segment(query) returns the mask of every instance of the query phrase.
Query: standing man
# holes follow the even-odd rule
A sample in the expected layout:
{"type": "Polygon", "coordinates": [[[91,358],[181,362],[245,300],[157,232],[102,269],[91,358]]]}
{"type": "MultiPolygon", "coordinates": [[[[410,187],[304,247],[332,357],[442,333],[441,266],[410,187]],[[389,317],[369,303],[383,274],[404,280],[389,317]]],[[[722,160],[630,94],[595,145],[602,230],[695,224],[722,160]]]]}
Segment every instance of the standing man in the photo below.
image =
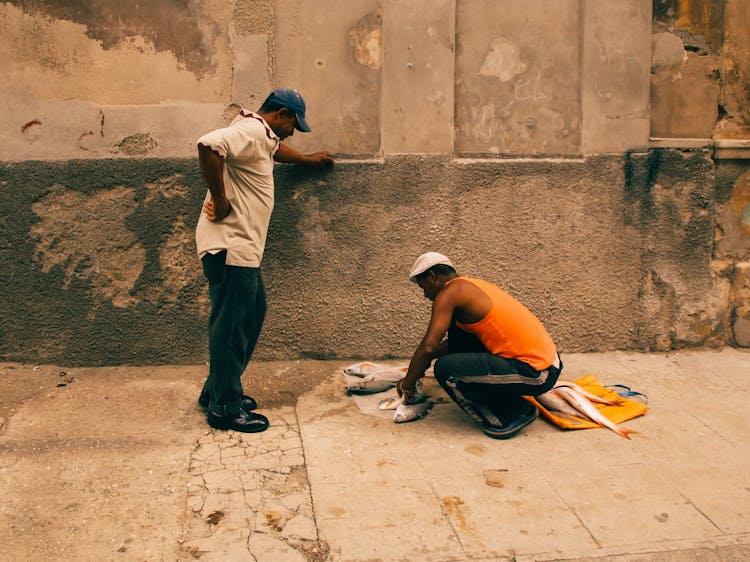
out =
{"type": "Polygon", "coordinates": [[[266,309],[266,297],[260,269],[274,198],[273,162],[296,163],[319,167],[333,163],[330,153],[302,154],[280,142],[293,135],[295,129],[305,132],[311,131],[305,117],[306,105],[301,95],[293,89],[278,89],[271,93],[256,113],[242,110],[229,126],[207,133],[198,140],[199,165],[208,189],[196,230],[197,249],[209,287],[211,310],[209,322],[209,374],[198,402],[207,412],[207,421],[213,428],[251,433],[265,431],[269,423],[266,417],[253,411],[257,406],[255,399],[243,394],[241,376],[249,362],[261,331],[266,309]]]}
{"type": "Polygon", "coordinates": [[[455,402],[476,421],[482,424],[483,433],[493,438],[507,439],[516,435],[536,419],[539,410],[521,396],[542,394],[553,387],[563,367],[554,342],[540,321],[522,304],[502,289],[483,280],[459,276],[449,258],[437,252],[428,252],[417,258],[410,273],[410,280],[417,283],[424,292],[424,296],[433,302],[431,317],[427,332],[412,358],[407,373],[398,386],[399,394],[408,402],[415,392],[416,381],[423,376],[433,359],[438,358],[434,366],[435,377],[455,402]]]}

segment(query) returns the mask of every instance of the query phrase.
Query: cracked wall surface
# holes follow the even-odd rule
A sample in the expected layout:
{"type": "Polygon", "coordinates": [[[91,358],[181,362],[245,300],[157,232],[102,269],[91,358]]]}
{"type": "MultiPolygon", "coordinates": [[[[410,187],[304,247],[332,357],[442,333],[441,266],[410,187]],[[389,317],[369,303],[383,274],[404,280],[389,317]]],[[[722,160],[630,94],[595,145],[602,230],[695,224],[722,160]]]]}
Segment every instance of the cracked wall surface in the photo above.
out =
{"type": "Polygon", "coordinates": [[[750,5],[746,2],[735,0],[708,2],[697,0],[655,0],[654,5],[654,23],[652,81],[652,137],[684,137],[734,139],[747,139],[750,135],[750,111],[747,103],[750,72],[750,5]]]}

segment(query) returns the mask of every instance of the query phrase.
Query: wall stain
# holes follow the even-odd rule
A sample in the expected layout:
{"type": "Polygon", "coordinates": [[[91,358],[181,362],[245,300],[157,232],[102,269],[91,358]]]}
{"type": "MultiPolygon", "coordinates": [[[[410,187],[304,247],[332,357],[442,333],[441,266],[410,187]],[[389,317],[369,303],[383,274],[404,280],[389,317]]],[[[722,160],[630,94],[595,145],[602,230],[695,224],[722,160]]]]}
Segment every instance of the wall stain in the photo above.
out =
{"type": "MultiPolygon", "coordinates": [[[[195,254],[195,238],[194,227],[188,226],[185,217],[178,217],[170,232],[159,249],[159,260],[162,284],[149,287],[148,298],[151,302],[175,305],[179,304],[183,290],[192,285],[200,285],[203,281],[203,275],[195,254]]],[[[196,299],[185,308],[195,308],[205,311],[209,309],[208,291],[201,291],[196,299]]]]}
{"type": "Polygon", "coordinates": [[[40,125],[42,124],[40,120],[39,119],[35,119],[33,120],[28,122],[22,126],[21,131],[22,133],[26,133],[28,129],[35,125],[40,125]]]}
{"type": "Polygon", "coordinates": [[[355,59],[359,64],[375,69],[380,69],[382,62],[382,19],[380,13],[372,13],[365,16],[359,21],[355,27],[348,32],[349,43],[352,48],[355,59]]]}
{"type": "Polygon", "coordinates": [[[105,50],[113,49],[129,38],[140,36],[150,42],[159,51],[170,51],[189,70],[199,78],[215,70],[216,65],[213,56],[213,39],[219,32],[215,23],[201,14],[201,3],[190,0],[141,0],[137,3],[127,2],[101,2],[97,0],[68,0],[64,3],[57,0],[8,0],[8,3],[28,12],[35,12],[52,18],[66,20],[85,25],[87,37],[99,41],[105,50]]]}
{"type": "Polygon", "coordinates": [[[78,139],[78,145],[79,149],[84,150],[88,150],[88,148],[84,146],[83,147],[82,141],[85,137],[94,135],[93,131],[88,131],[81,134],[78,139]]]}

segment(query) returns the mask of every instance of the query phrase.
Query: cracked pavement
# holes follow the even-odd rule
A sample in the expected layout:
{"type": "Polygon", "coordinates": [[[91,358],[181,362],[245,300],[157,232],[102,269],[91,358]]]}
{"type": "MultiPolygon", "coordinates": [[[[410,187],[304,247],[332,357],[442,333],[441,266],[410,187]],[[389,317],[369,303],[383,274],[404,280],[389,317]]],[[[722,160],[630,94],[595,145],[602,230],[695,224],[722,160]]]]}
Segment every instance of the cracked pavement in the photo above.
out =
{"type": "Polygon", "coordinates": [[[199,440],[191,455],[187,488],[187,507],[191,513],[181,546],[184,551],[199,559],[209,561],[244,560],[283,560],[291,562],[325,560],[329,549],[320,539],[314,519],[312,497],[305,470],[303,450],[294,409],[289,406],[273,411],[270,429],[260,434],[247,434],[209,430],[199,440]]]}
{"type": "MultiPolygon", "coordinates": [[[[727,348],[659,354],[618,353],[564,354],[566,381],[594,372],[603,384],[626,384],[649,395],[649,413],[623,424],[639,432],[629,442],[604,429],[562,431],[540,419],[514,440],[490,440],[452,403],[438,400],[426,419],[395,425],[386,413],[368,411],[368,399],[345,394],[341,371],[348,361],[291,361],[253,364],[246,385],[272,424],[260,435],[210,430],[196,402],[206,366],[76,368],[0,363],[0,561],[51,560],[321,562],[423,561],[434,562],[572,560],[635,560],[729,562],[750,559],[750,467],[747,377],[750,351],[727,348]]],[[[434,397],[441,391],[427,379],[424,388],[434,397]]]]}

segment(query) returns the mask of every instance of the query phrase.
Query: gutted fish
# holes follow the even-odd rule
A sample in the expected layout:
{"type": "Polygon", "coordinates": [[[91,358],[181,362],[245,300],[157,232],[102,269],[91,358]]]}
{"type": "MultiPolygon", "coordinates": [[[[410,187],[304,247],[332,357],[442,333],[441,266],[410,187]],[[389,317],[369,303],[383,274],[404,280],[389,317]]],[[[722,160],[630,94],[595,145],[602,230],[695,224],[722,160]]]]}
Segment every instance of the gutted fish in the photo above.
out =
{"type": "Polygon", "coordinates": [[[368,362],[359,362],[343,368],[342,371],[348,375],[361,377],[376,372],[378,366],[374,363],[368,362]]]}
{"type": "Polygon", "coordinates": [[[565,387],[569,388],[575,391],[589,400],[589,401],[608,405],[612,405],[616,403],[587,391],[578,385],[570,381],[566,381],[558,380],[553,388],[565,387]]]}
{"type": "Polygon", "coordinates": [[[351,394],[372,394],[382,392],[395,387],[398,381],[371,379],[366,377],[359,379],[348,379],[346,387],[347,392],[351,394]]]}
{"type": "Polygon", "coordinates": [[[378,407],[381,410],[395,410],[393,420],[396,423],[402,423],[416,420],[426,415],[432,407],[434,403],[422,390],[421,385],[418,381],[416,392],[407,405],[401,397],[393,397],[385,399],[379,402],[378,407]]]}
{"type": "Polygon", "coordinates": [[[403,423],[416,420],[422,418],[429,412],[433,405],[432,401],[426,399],[421,402],[417,403],[404,404],[403,402],[397,406],[394,414],[393,421],[396,423],[403,423]]]}
{"type": "MultiPolygon", "coordinates": [[[[392,397],[380,401],[378,405],[378,410],[395,410],[403,403],[403,399],[399,397],[392,397]]],[[[416,387],[416,391],[413,397],[410,401],[410,404],[415,404],[420,403],[428,399],[428,397],[422,390],[419,380],[416,387]]]]}
{"type": "Polygon", "coordinates": [[[379,410],[395,410],[399,405],[403,403],[402,398],[393,397],[389,398],[383,400],[379,402],[378,407],[379,410]]]}
{"type": "Polygon", "coordinates": [[[546,393],[547,395],[551,392],[556,394],[588,419],[605,427],[611,430],[622,437],[630,440],[630,434],[637,432],[622,427],[610,420],[605,416],[584,396],[568,386],[559,386],[546,393]]]}
{"type": "Polygon", "coordinates": [[[400,381],[406,374],[408,367],[392,367],[369,362],[360,362],[341,369],[347,375],[375,380],[400,381]]]}
{"type": "Polygon", "coordinates": [[[561,397],[553,388],[551,390],[541,395],[535,396],[535,399],[548,410],[564,414],[568,416],[580,416],[579,411],[569,405],[566,400],[561,397]]]}

